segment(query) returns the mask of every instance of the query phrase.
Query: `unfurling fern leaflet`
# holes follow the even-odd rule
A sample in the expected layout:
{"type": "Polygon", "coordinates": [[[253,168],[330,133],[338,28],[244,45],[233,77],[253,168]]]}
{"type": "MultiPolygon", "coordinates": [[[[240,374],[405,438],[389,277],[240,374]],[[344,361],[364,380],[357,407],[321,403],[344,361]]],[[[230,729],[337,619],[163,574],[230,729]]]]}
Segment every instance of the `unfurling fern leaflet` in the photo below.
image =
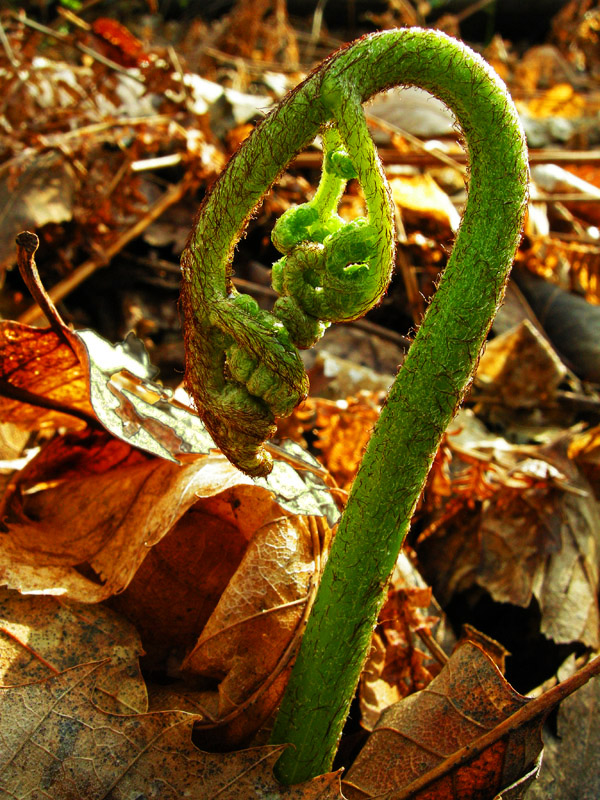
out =
{"type": "MultiPolygon", "coordinates": [[[[360,98],[324,80],[321,88],[323,160],[321,179],[313,200],[285,211],[274,227],[271,238],[283,257],[272,266],[272,287],[281,295],[270,314],[248,296],[237,293],[226,271],[213,286],[208,285],[209,268],[202,281],[200,310],[196,306],[194,332],[186,331],[187,346],[198,354],[187,370],[196,376],[188,381],[202,416],[216,443],[235,465],[250,474],[261,475],[271,470],[271,461],[262,444],[273,433],[275,417],[288,415],[308,393],[308,383],[297,349],[310,347],[319,340],[330,323],[348,321],[363,315],[380,299],[388,285],[394,261],[393,214],[389,188],[367,126],[360,98]],[[357,177],[364,191],[368,217],[346,222],[336,212],[348,180],[357,177]],[[203,341],[201,351],[192,347],[199,334],[203,341]]],[[[190,243],[182,258],[184,277],[192,277],[190,243]]]]}

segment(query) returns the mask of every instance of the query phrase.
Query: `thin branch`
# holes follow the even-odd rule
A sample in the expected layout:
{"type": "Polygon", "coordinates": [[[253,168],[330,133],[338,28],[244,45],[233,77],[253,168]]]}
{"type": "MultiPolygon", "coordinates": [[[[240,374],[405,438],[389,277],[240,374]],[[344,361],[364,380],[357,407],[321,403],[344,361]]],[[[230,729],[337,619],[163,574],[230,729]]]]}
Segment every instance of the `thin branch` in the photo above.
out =
{"type": "MultiPolygon", "coordinates": [[[[48,292],[49,297],[53,302],[58,302],[71,292],[99,268],[105,265],[132,240],[138,236],[169,207],[183,197],[189,186],[189,178],[184,178],[181,182],[169,188],[134,225],[116,238],[114,242],[106,247],[101,256],[92,257],[82,264],[70,275],[61,281],[48,292]]],[[[33,305],[20,315],[19,322],[30,324],[39,320],[39,309],[33,305]]]]}
{"type": "Polygon", "coordinates": [[[71,344],[65,333],[66,326],[54,304],[48,295],[41,282],[34,256],[39,246],[39,240],[36,234],[25,231],[18,234],[16,238],[17,250],[17,261],[20,274],[37,305],[37,309],[42,312],[49,322],[53,331],[72,349],[71,344]]]}
{"type": "Polygon", "coordinates": [[[15,69],[20,66],[19,62],[15,56],[7,36],[4,27],[0,18],[0,41],[6,53],[7,57],[11,64],[15,69]]]}
{"type": "Polygon", "coordinates": [[[61,402],[48,397],[36,394],[20,387],[14,385],[4,379],[0,378],[0,396],[12,399],[32,406],[46,409],[77,418],[81,420],[91,427],[97,429],[106,430],[95,417],[84,410],[73,407],[61,402]]]}

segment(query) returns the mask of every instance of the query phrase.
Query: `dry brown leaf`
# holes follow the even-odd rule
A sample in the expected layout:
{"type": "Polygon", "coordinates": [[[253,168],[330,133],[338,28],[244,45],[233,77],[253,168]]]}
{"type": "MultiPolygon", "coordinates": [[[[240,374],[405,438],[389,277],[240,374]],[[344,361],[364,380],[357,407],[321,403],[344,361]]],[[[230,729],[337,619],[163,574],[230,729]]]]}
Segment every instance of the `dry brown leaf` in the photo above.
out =
{"type": "MultiPolygon", "coordinates": [[[[431,771],[454,753],[491,730],[527,703],[527,699],[514,691],[482,649],[472,643],[467,643],[456,651],[440,674],[424,690],[405,699],[385,711],[371,736],[347,774],[343,783],[344,794],[351,800],[374,797],[386,797],[431,771]]],[[[422,794],[413,796],[430,800],[473,797],[490,798],[522,775],[524,768],[533,764],[542,744],[538,729],[523,731],[523,736],[517,731],[505,740],[501,740],[471,763],[446,775],[422,794]]]]}
{"type": "Polygon", "coordinates": [[[54,800],[120,800],[127,797],[151,797],[161,800],[190,797],[206,800],[267,800],[342,800],[337,774],[329,774],[290,788],[280,786],[272,775],[272,767],[281,752],[281,747],[266,747],[227,754],[203,753],[191,741],[192,727],[197,717],[179,710],[139,715],[115,715],[100,710],[90,699],[97,680],[96,673],[105,668],[103,663],[82,665],[38,683],[0,688],[0,783],[7,794],[13,796],[50,797],[54,800]]]}
{"type": "Polygon", "coordinates": [[[318,439],[314,446],[319,449],[321,459],[340,487],[346,489],[351,485],[360,464],[362,456],[380,412],[380,395],[369,393],[361,393],[358,397],[334,402],[314,397],[317,413],[315,426],[318,430],[318,439]]]}
{"type": "Polygon", "coordinates": [[[559,83],[544,92],[540,97],[536,97],[527,104],[527,110],[530,116],[540,119],[551,117],[576,118],[581,116],[585,109],[585,99],[578,95],[573,87],[567,83],[559,83]]]}
{"type": "Polygon", "coordinates": [[[321,549],[327,545],[319,535],[315,521],[306,521],[301,518],[280,517],[265,524],[256,531],[239,567],[226,589],[194,648],[182,665],[185,671],[219,680],[218,697],[206,698],[213,708],[212,716],[220,728],[220,740],[230,745],[242,741],[268,718],[280,700],[291,666],[291,658],[310,605],[311,589],[318,583],[323,555],[321,549]]]}
{"type": "Polygon", "coordinates": [[[372,649],[362,674],[359,689],[361,709],[361,724],[371,731],[384,709],[406,696],[424,688],[440,670],[437,664],[431,664],[431,656],[418,646],[417,631],[423,631],[430,635],[433,626],[439,619],[427,614],[425,610],[430,606],[432,598],[430,587],[407,587],[390,591],[380,614],[378,627],[372,645],[372,649]]]}
{"type": "Polygon", "coordinates": [[[544,447],[518,447],[490,434],[468,412],[462,412],[450,428],[446,443],[452,455],[450,492],[430,499],[429,508],[437,507],[430,520],[418,553],[426,575],[430,575],[438,598],[444,605],[456,593],[477,583],[497,601],[527,607],[535,595],[542,613],[541,632],[559,643],[579,641],[596,648],[600,631],[600,614],[597,601],[600,573],[600,513],[591,488],[584,476],[566,454],[570,437],[560,437],[544,447]]]}
{"type": "Polygon", "coordinates": [[[79,664],[104,658],[110,653],[110,664],[96,674],[98,679],[91,697],[92,701],[103,710],[122,714],[135,712],[142,713],[147,710],[147,692],[139,670],[138,658],[142,651],[139,635],[126,621],[105,607],[84,605],[53,597],[26,596],[0,588],[0,685],[13,685],[36,681],[56,674],[79,664]]]}
{"type": "Polygon", "coordinates": [[[522,697],[506,682],[490,657],[474,642],[466,642],[457,649],[443,671],[425,690],[402,701],[388,710],[349,771],[344,787],[347,800],[359,800],[372,797],[381,800],[464,800],[468,798],[494,799],[500,794],[513,798],[520,797],[538,773],[541,747],[541,728],[550,711],[600,673],[600,658],[596,658],[565,680],[534,699],[522,697]]]}
{"type": "Polygon", "coordinates": [[[600,247],[592,242],[582,241],[564,241],[555,237],[540,236],[532,237],[531,246],[523,255],[525,265],[527,270],[548,280],[566,290],[575,291],[585,298],[589,303],[600,304],[600,247]]]}
{"type": "Polygon", "coordinates": [[[567,369],[547,341],[528,320],[524,320],[519,326],[496,337],[488,343],[479,363],[476,376],[476,385],[507,408],[538,408],[544,401],[548,402],[566,375],[567,369]]]}
{"type": "MultiPolygon", "coordinates": [[[[35,458],[16,482],[3,512],[7,531],[0,539],[0,580],[7,586],[26,592],[62,593],[70,598],[84,602],[98,602],[125,588],[150,550],[201,497],[210,497],[237,486],[249,493],[256,510],[249,514],[245,505],[246,520],[241,520],[242,530],[249,536],[251,526],[264,510],[274,507],[271,493],[231,466],[223,456],[215,455],[184,467],[159,459],[151,459],[124,446],[107,435],[96,433],[78,438],[77,476],[72,474],[69,446],[57,444],[57,457],[53,460],[50,451],[42,453],[43,469],[38,470],[35,458]],[[99,458],[104,470],[96,475],[93,465],[99,458]],[[118,459],[112,464],[107,451],[118,459]]],[[[277,506],[277,517],[283,512],[277,506]]]]}
{"type": "MultiPolygon", "coordinates": [[[[56,429],[58,424],[80,429],[83,420],[94,428],[102,426],[127,444],[177,464],[195,462],[217,448],[195,411],[173,398],[172,393],[153,382],[156,372],[141,341],[131,334],[123,342],[113,345],[92,331],[72,332],[55,318],[54,329],[41,331],[14,323],[14,343],[9,327],[4,350],[8,371],[3,382],[0,369],[0,417],[35,429],[41,420],[56,429]],[[40,363],[38,355],[40,337],[44,337],[45,349],[52,353],[55,348],[73,371],[71,393],[81,399],[77,406],[69,402],[63,391],[64,376],[52,358],[40,363]],[[42,409],[50,402],[58,408],[48,413],[42,409]],[[34,396],[25,398],[17,395],[25,389],[34,396]],[[52,396],[58,384],[59,397],[52,396]]],[[[293,513],[326,515],[332,525],[339,516],[339,512],[320,474],[313,474],[311,469],[321,467],[310,455],[291,443],[283,443],[276,456],[271,475],[253,482],[273,493],[282,506],[293,513]],[[292,463],[300,463],[303,469],[294,469],[292,463]]],[[[38,240],[31,234],[22,234],[29,240],[38,240]]],[[[32,254],[28,252],[30,265],[35,267],[32,254]]],[[[39,282],[36,291],[45,297],[39,282]]],[[[0,333],[0,355],[2,355],[2,339],[0,333]]],[[[251,483],[241,475],[243,483],[251,483]]]]}
{"type": "MultiPolygon", "coordinates": [[[[54,330],[33,328],[16,322],[6,321],[0,323],[0,379],[19,390],[24,390],[63,405],[83,411],[93,417],[85,370],[73,349],[54,330]]],[[[81,419],[55,410],[42,408],[5,395],[0,386],[0,417],[3,422],[12,422],[30,430],[39,430],[45,427],[66,427],[70,429],[81,429],[85,424],[81,419]]]]}
{"type": "Polygon", "coordinates": [[[429,174],[410,176],[396,176],[389,179],[393,201],[405,212],[435,220],[448,226],[452,231],[456,231],[460,223],[460,216],[447,194],[443,191],[429,174]]]}
{"type": "MultiPolygon", "coordinates": [[[[109,600],[111,607],[119,611],[134,623],[142,638],[145,654],[143,663],[146,670],[163,670],[173,662],[180,663],[183,657],[193,646],[218,602],[220,597],[243,557],[248,541],[242,530],[218,513],[217,503],[210,497],[191,508],[159,542],[150,550],[126,589],[109,600]]],[[[252,510],[248,503],[244,503],[250,515],[252,510]]]]}
{"type": "Polygon", "coordinates": [[[575,435],[569,446],[568,453],[569,458],[577,463],[579,467],[583,470],[595,493],[596,498],[600,501],[600,425],[598,425],[586,431],[575,435]]]}

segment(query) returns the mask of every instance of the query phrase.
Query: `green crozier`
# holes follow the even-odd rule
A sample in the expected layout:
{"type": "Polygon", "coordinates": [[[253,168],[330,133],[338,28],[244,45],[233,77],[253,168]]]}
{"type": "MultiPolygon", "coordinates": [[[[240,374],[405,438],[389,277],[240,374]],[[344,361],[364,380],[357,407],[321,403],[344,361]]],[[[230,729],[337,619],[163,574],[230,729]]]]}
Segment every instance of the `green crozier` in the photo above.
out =
{"type": "Polygon", "coordinates": [[[383,171],[368,131],[361,105],[376,93],[397,85],[417,85],[439,98],[453,111],[465,137],[470,165],[468,201],[451,256],[413,344],[389,394],[365,454],[339,526],[272,735],[273,743],[291,743],[275,767],[282,783],[302,782],[330,769],[392,571],[442,435],[457,410],[472,379],[488,330],[502,299],[519,238],[527,201],[528,176],[527,151],[517,113],[502,81],[479,56],[460,43],[434,30],[404,29],[369,35],[336,52],[283,100],[244,143],[203,204],[182,258],[186,351],[186,382],[207,428],[224,453],[249,474],[264,474],[271,468],[262,444],[273,433],[275,416],[289,412],[308,390],[297,349],[314,343],[329,323],[356,318],[379,300],[389,281],[394,255],[392,204],[383,171]],[[312,201],[286,213],[275,227],[273,239],[283,257],[274,267],[273,285],[282,294],[271,315],[236,294],[231,281],[232,254],[250,216],[284,167],[320,133],[324,144],[323,178],[312,201]],[[369,218],[344,225],[336,210],[347,179],[357,175],[365,196],[369,218]]]}

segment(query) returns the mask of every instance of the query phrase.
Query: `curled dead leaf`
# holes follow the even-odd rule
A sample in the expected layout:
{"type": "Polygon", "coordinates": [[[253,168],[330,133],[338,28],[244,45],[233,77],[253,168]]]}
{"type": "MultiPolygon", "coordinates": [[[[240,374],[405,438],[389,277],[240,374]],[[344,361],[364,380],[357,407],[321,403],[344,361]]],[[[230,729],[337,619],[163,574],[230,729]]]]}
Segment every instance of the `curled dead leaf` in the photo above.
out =
{"type": "MultiPolygon", "coordinates": [[[[239,567],[233,576],[195,646],[183,663],[183,671],[219,679],[218,695],[205,698],[213,707],[213,723],[210,728],[218,728],[219,740],[230,745],[244,740],[270,716],[279,702],[286,684],[294,654],[317,587],[330,533],[322,523],[319,530],[315,519],[279,517],[265,524],[256,531],[239,567]]],[[[215,731],[211,729],[209,736],[214,740],[215,731]]]]}
{"type": "Polygon", "coordinates": [[[477,584],[484,589],[497,601],[527,607],[534,596],[541,610],[541,633],[560,643],[579,641],[595,648],[598,644],[600,612],[597,601],[600,570],[600,513],[592,490],[585,477],[566,454],[573,434],[562,436],[543,446],[517,446],[491,434],[469,413],[463,411],[451,426],[446,441],[450,456],[450,492],[432,499],[419,550],[419,557],[426,576],[430,576],[435,594],[444,606],[454,594],[477,584]]]}

